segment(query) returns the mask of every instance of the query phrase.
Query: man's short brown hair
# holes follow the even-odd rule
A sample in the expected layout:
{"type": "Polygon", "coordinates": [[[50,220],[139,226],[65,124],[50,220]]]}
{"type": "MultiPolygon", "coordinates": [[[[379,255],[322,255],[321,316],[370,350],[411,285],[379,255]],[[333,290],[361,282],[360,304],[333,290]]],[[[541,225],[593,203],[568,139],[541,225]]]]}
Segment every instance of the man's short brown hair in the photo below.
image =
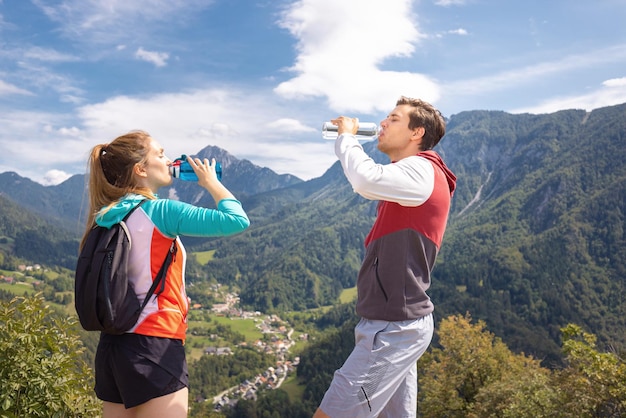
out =
{"type": "Polygon", "coordinates": [[[413,108],[409,115],[410,119],[409,124],[409,129],[414,129],[419,127],[423,127],[425,131],[422,143],[422,150],[428,150],[434,148],[445,134],[446,128],[446,124],[444,119],[439,110],[435,109],[431,104],[420,99],[416,99],[403,96],[397,101],[396,106],[403,105],[408,105],[413,108]]]}

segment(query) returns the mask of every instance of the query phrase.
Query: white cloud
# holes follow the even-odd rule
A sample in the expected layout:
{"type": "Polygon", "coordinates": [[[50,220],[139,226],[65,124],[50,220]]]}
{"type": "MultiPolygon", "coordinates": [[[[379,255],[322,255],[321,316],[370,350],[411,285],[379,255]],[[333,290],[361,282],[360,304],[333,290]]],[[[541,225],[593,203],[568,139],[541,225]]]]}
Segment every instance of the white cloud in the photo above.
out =
{"type": "Polygon", "coordinates": [[[459,29],[456,29],[448,31],[448,33],[457,35],[464,36],[468,35],[468,31],[466,29],[462,28],[457,28],[459,29]]]}
{"type": "Polygon", "coordinates": [[[557,60],[524,66],[472,79],[459,80],[446,85],[445,90],[457,95],[468,95],[493,91],[506,90],[512,86],[519,87],[520,84],[530,83],[545,77],[568,73],[580,69],[592,69],[599,65],[613,62],[618,63],[626,58],[626,45],[619,45],[597,50],[584,54],[569,55],[557,60]]]}
{"type": "Polygon", "coordinates": [[[63,171],[54,169],[50,170],[44,174],[41,184],[46,185],[55,185],[59,184],[68,179],[71,175],[63,171]]]}
{"type": "Polygon", "coordinates": [[[61,94],[59,98],[59,100],[63,103],[68,103],[76,105],[80,104],[84,102],[84,98],[76,95],[70,94],[61,94]]]}
{"type": "Polygon", "coordinates": [[[193,17],[197,11],[204,9],[213,4],[216,0],[188,0],[182,1],[160,0],[63,0],[50,4],[44,0],[32,0],[51,20],[61,24],[60,28],[66,37],[81,41],[109,44],[117,44],[121,40],[137,40],[152,29],[150,23],[159,22],[166,22],[170,24],[182,23],[186,17],[193,17]]]}
{"type": "Polygon", "coordinates": [[[271,122],[266,126],[271,130],[278,131],[282,133],[301,132],[316,132],[317,130],[311,127],[304,125],[301,121],[293,119],[287,118],[282,118],[271,122]]]}
{"type": "Polygon", "coordinates": [[[532,113],[536,114],[545,113],[550,113],[565,109],[583,109],[590,111],[597,108],[621,104],[626,102],[626,78],[608,80],[603,83],[601,88],[585,94],[573,96],[553,98],[543,101],[538,105],[511,110],[511,113],[532,113]]]}
{"type": "Polygon", "coordinates": [[[381,69],[381,65],[389,58],[410,57],[413,53],[417,42],[423,37],[413,23],[417,20],[411,11],[411,0],[400,0],[392,2],[381,2],[377,0],[301,0],[292,4],[283,14],[279,24],[288,30],[297,40],[297,57],[294,65],[287,70],[296,74],[294,78],[281,83],[274,89],[277,94],[288,99],[327,97],[329,107],[336,112],[350,112],[371,113],[382,110],[387,111],[400,95],[419,97],[429,101],[436,101],[439,96],[437,85],[427,77],[418,73],[400,72],[381,69]]]}
{"type": "Polygon", "coordinates": [[[145,130],[161,144],[170,158],[175,158],[183,154],[193,154],[210,144],[219,147],[241,159],[248,159],[257,165],[269,167],[280,173],[290,173],[305,179],[321,175],[336,158],[329,144],[321,140],[321,132],[315,127],[309,127],[312,121],[321,125],[322,119],[308,109],[298,110],[288,103],[268,101],[267,92],[252,92],[231,85],[220,89],[197,90],[175,94],[159,94],[143,97],[117,96],[100,103],[78,108],[82,141],[80,146],[76,145],[75,162],[79,163],[90,148],[99,143],[108,142],[120,135],[135,129],[145,130]],[[242,109],[242,104],[255,112],[246,112],[246,117],[241,117],[241,113],[232,109],[242,109]],[[292,114],[296,117],[283,117],[292,114]]]}
{"type": "Polygon", "coordinates": [[[80,137],[82,133],[80,129],[74,126],[70,128],[63,127],[58,130],[59,134],[70,137],[79,138],[81,138],[80,137]]]}
{"type": "Polygon", "coordinates": [[[0,96],[13,94],[26,95],[32,95],[34,94],[26,90],[0,80],[0,96]]]}
{"type": "Polygon", "coordinates": [[[618,78],[606,80],[602,84],[607,87],[621,87],[626,86],[626,77],[621,77],[623,78],[618,78]]]}
{"type": "Polygon", "coordinates": [[[52,62],[70,62],[79,61],[79,58],[72,55],[62,53],[53,49],[37,47],[32,47],[27,50],[23,53],[23,58],[30,59],[34,59],[39,61],[52,62]]]}
{"type": "Polygon", "coordinates": [[[457,6],[463,5],[467,3],[467,0],[436,0],[434,5],[445,7],[458,5],[457,6]]]}
{"type": "Polygon", "coordinates": [[[35,89],[49,89],[56,92],[60,95],[73,102],[80,101],[83,96],[84,92],[81,88],[75,86],[75,80],[67,75],[58,73],[51,69],[26,60],[20,60],[17,64],[20,71],[14,74],[24,80],[35,89]],[[70,98],[75,98],[70,100],[70,98]]]}
{"type": "Polygon", "coordinates": [[[67,167],[77,163],[75,172],[84,172],[87,156],[81,145],[85,140],[84,136],[78,138],[62,134],[57,127],[69,121],[66,115],[42,112],[10,110],[0,113],[0,124],[3,128],[0,132],[0,172],[9,169],[35,181],[44,182],[43,174],[54,169],[68,171],[67,167]]]}
{"type": "Polygon", "coordinates": [[[168,53],[152,51],[147,51],[140,47],[135,53],[135,57],[139,59],[153,64],[158,67],[162,67],[166,65],[169,57],[168,53]]]}
{"type": "Polygon", "coordinates": [[[9,92],[13,94],[22,94],[33,96],[52,91],[59,94],[59,100],[66,103],[80,103],[85,92],[75,84],[79,82],[72,74],[72,70],[66,68],[63,73],[57,72],[54,64],[60,64],[77,62],[82,60],[77,56],[61,52],[56,49],[25,45],[21,45],[7,42],[6,47],[0,49],[0,61],[11,70],[4,73],[0,73],[0,77],[5,76],[5,81],[0,80],[0,96],[9,92]],[[13,85],[17,83],[21,84],[19,88],[13,85]],[[9,79],[13,84],[9,84],[9,79]]]}

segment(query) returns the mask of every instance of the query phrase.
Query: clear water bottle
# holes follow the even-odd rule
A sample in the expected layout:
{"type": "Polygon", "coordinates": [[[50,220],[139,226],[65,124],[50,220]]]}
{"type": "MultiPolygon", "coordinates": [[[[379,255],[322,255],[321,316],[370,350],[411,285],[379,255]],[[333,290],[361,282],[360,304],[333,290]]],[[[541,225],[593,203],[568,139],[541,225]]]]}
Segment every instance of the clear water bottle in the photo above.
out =
{"type": "MultiPolygon", "coordinates": [[[[198,181],[198,178],[190,164],[187,161],[187,156],[183,154],[181,157],[174,160],[169,168],[171,175],[175,178],[186,181],[198,181]]],[[[216,162],[215,168],[217,177],[221,182],[222,174],[222,168],[220,163],[216,162]]]]}
{"type": "MultiPolygon", "coordinates": [[[[379,125],[375,123],[367,122],[359,122],[356,137],[358,140],[365,141],[371,140],[377,137],[379,133],[379,125]]],[[[324,122],[322,128],[322,137],[327,140],[335,140],[338,136],[338,126],[330,122],[324,122]]]]}

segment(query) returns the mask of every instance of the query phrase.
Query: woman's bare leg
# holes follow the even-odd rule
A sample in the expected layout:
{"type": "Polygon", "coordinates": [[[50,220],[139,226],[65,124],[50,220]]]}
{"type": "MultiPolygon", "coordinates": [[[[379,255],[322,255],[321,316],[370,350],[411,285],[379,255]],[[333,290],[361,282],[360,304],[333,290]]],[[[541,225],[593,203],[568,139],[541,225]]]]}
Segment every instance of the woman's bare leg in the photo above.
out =
{"type": "Polygon", "coordinates": [[[183,388],[176,392],[153,399],[132,409],[136,410],[134,417],[137,418],[186,418],[188,414],[188,388],[183,388]]]}
{"type": "Polygon", "coordinates": [[[188,414],[188,389],[184,388],[176,392],[156,398],[150,400],[142,404],[132,408],[126,409],[123,404],[119,404],[108,402],[104,402],[103,407],[103,418],[186,418],[188,414]]]}
{"type": "Polygon", "coordinates": [[[133,418],[135,417],[133,409],[126,409],[124,405],[116,403],[109,402],[103,401],[103,418],[133,418]]]}

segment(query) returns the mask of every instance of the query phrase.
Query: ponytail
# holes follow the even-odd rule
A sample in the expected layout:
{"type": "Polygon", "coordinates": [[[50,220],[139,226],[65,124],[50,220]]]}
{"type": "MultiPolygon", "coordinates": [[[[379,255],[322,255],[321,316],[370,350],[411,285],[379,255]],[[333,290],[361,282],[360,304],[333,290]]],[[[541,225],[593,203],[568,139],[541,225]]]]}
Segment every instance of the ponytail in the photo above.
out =
{"type": "Polygon", "coordinates": [[[88,175],[89,211],[87,216],[86,229],[80,245],[81,250],[88,233],[95,225],[95,219],[99,211],[106,207],[110,208],[112,206],[129,193],[138,193],[149,199],[154,199],[152,192],[146,188],[137,186],[134,174],[135,165],[145,163],[147,156],[150,136],[144,131],[134,131],[117,138],[110,143],[95,145],[90,152],[87,169],[88,175]]]}

